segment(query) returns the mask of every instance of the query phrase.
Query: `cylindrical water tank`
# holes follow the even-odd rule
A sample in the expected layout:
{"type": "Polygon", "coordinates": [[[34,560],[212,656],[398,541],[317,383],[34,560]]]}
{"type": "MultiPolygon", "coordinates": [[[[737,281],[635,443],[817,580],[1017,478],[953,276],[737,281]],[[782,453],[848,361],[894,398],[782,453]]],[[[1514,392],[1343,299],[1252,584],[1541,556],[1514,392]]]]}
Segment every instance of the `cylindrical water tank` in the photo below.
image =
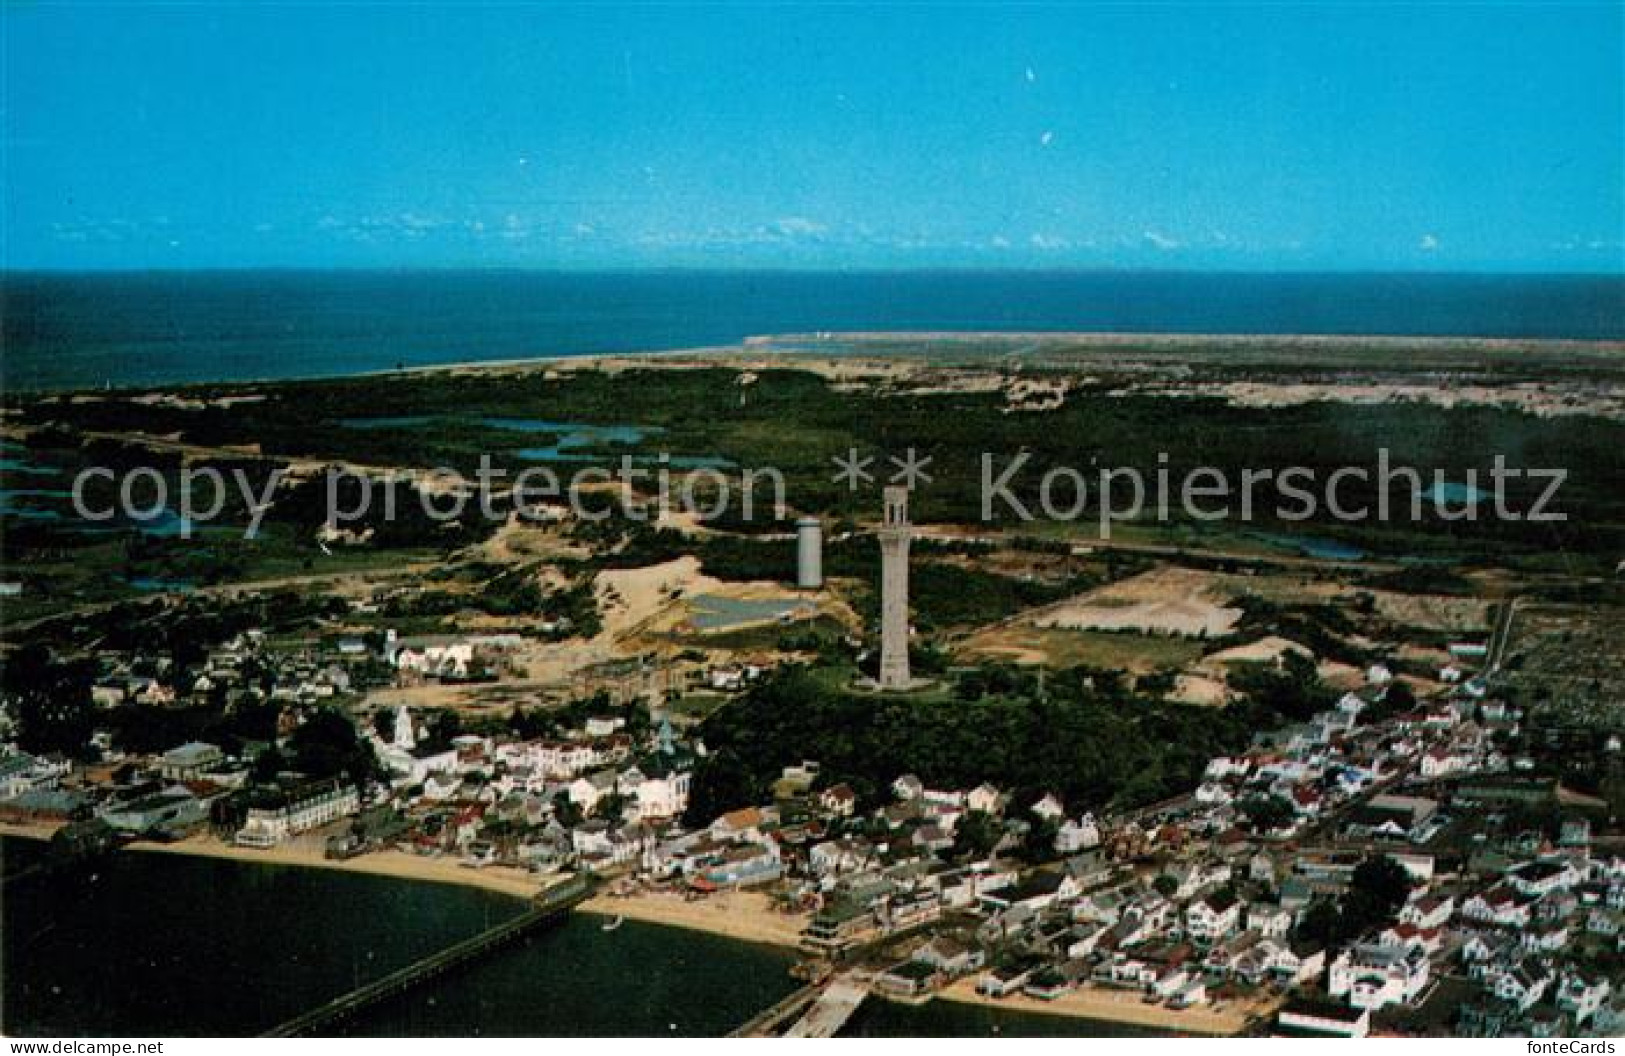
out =
{"type": "Polygon", "coordinates": [[[807,517],[798,520],[796,524],[797,550],[797,587],[805,589],[816,589],[823,587],[822,556],[822,532],[821,523],[817,518],[807,517]]]}

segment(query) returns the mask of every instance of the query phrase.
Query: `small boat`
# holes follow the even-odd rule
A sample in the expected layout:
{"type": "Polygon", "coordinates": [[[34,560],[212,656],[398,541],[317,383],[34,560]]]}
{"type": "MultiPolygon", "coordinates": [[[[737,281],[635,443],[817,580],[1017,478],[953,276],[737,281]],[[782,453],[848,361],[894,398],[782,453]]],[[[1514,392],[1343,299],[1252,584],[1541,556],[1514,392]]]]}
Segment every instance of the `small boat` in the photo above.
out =
{"type": "Polygon", "coordinates": [[[601,930],[607,932],[613,931],[619,928],[624,922],[625,918],[621,915],[618,915],[613,918],[604,922],[601,926],[601,930]]]}

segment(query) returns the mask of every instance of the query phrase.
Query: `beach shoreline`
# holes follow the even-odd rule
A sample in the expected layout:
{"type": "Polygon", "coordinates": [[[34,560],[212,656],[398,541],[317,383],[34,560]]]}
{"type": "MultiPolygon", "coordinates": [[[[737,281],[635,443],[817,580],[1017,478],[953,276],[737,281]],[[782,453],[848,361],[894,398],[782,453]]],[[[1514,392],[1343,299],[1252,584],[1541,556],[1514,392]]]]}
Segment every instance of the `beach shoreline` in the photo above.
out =
{"type": "Polygon", "coordinates": [[[857,330],[813,334],[792,332],[748,335],[734,344],[537,355],[424,364],[407,367],[285,379],[200,384],[265,384],[357,378],[382,379],[433,375],[635,369],[641,363],[692,369],[730,365],[749,367],[788,359],[804,366],[822,361],[889,361],[904,366],[929,367],[931,357],[979,342],[1040,342],[1047,346],[1077,346],[1045,349],[1046,354],[1082,356],[1133,351],[1143,354],[1187,354],[1201,349],[1227,351],[1258,346],[1304,353],[1333,353],[1359,349],[1382,352],[1402,350],[1518,357],[1532,352],[1577,353],[1608,359],[1625,357],[1625,341],[1608,338],[1525,338],[1446,335],[1141,331],[927,330],[871,331],[857,330]],[[919,342],[930,347],[915,349],[896,348],[893,342],[919,342]]]}
{"type": "MultiPolygon", "coordinates": [[[[293,842],[268,849],[241,847],[210,837],[191,837],[170,843],[138,840],[125,845],[126,850],[268,865],[318,869],[475,888],[516,898],[530,899],[550,885],[516,869],[499,866],[474,869],[446,859],[427,858],[394,850],[379,851],[346,859],[328,859],[320,848],[293,842]]],[[[0,822],[0,835],[48,841],[57,827],[46,825],[25,825],[0,822]]]]}
{"type": "MultiPolygon", "coordinates": [[[[394,850],[378,851],[346,859],[327,859],[312,843],[295,843],[264,850],[235,846],[206,835],[168,843],[136,841],[126,846],[132,851],[276,866],[318,869],[412,881],[463,886],[517,899],[531,899],[557,879],[539,879],[510,867],[469,868],[447,859],[427,858],[394,850]]],[[[690,901],[677,893],[598,894],[576,908],[580,912],[608,920],[618,918],[794,951],[808,915],[779,912],[765,893],[733,890],[690,901]]],[[[1229,1036],[1242,1032],[1251,1018],[1269,1010],[1261,1006],[1229,1006],[1219,1012],[1207,1007],[1178,1010],[1144,1003],[1138,993],[1084,987],[1047,1002],[1019,995],[996,999],[976,993],[974,976],[960,980],[929,998],[1026,1014],[1101,1021],[1182,1033],[1229,1036]]],[[[57,825],[0,823],[0,835],[40,841],[49,840],[57,825]]]]}
{"type": "Polygon", "coordinates": [[[1202,1006],[1179,1010],[1143,1002],[1141,993],[1084,986],[1049,1001],[1018,995],[996,998],[977,993],[973,976],[957,981],[935,995],[935,999],[1020,1013],[1095,1020],[1193,1035],[1232,1036],[1241,1033],[1252,1019],[1270,1011],[1269,1002],[1240,1005],[1230,1003],[1220,1010],[1202,1006]]]}
{"type": "Polygon", "coordinates": [[[703,932],[732,939],[791,950],[796,949],[808,915],[782,913],[772,908],[768,896],[747,890],[714,894],[691,902],[676,894],[640,893],[629,895],[599,894],[576,908],[580,911],[611,918],[615,917],[703,932]]]}
{"type": "MultiPolygon", "coordinates": [[[[691,369],[725,365],[748,367],[788,360],[804,365],[828,361],[882,361],[918,367],[934,366],[929,360],[980,342],[1044,344],[1042,354],[1063,356],[1116,355],[1129,351],[1152,356],[1254,348],[1310,353],[1422,351],[1439,354],[1472,354],[1514,358],[1534,353],[1576,354],[1611,362],[1625,356],[1625,340],[1609,337],[1505,337],[1458,334],[1210,332],[1102,330],[946,330],[924,329],[765,333],[746,335],[734,343],[512,356],[296,375],[121,383],[100,389],[72,386],[19,389],[28,398],[86,395],[126,397],[134,394],[330,382],[352,379],[382,380],[440,375],[503,374],[564,371],[636,369],[640,363],[691,369]],[[919,342],[929,347],[907,349],[896,347],[899,342],[919,342]]],[[[972,360],[1005,353],[972,352],[972,360]]]]}
{"type": "MultiPolygon", "coordinates": [[[[394,850],[376,851],[346,859],[329,859],[313,841],[296,842],[267,849],[240,847],[209,836],[193,837],[169,843],[136,840],[125,847],[135,852],[196,857],[266,865],[318,869],[475,888],[515,898],[531,899],[563,877],[539,878],[509,866],[468,867],[450,859],[425,857],[394,850]]],[[[767,895],[739,890],[716,894],[702,900],[689,901],[676,894],[641,892],[629,895],[599,894],[576,908],[596,916],[615,917],[713,934],[722,937],[790,949],[796,948],[807,915],[782,914],[771,908],[767,895]]],[[[0,836],[49,841],[57,825],[0,823],[0,836]]]]}

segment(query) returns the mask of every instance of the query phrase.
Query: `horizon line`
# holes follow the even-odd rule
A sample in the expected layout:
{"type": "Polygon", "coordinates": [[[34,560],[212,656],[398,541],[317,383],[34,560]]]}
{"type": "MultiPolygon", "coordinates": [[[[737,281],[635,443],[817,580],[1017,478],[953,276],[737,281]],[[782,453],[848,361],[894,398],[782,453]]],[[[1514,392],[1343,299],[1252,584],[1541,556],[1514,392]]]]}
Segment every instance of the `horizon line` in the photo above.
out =
{"type": "Polygon", "coordinates": [[[820,276],[922,274],[963,275],[1116,275],[1367,277],[1575,278],[1625,280],[1624,261],[1617,270],[1528,268],[1318,267],[1253,268],[1116,265],[846,265],[768,265],[632,264],[591,266],[502,264],[262,264],[183,266],[16,267],[0,265],[0,279],[15,277],[78,277],[277,273],[332,274],[434,274],[471,272],[549,275],[656,275],[661,274],[736,275],[769,274],[820,276]]]}

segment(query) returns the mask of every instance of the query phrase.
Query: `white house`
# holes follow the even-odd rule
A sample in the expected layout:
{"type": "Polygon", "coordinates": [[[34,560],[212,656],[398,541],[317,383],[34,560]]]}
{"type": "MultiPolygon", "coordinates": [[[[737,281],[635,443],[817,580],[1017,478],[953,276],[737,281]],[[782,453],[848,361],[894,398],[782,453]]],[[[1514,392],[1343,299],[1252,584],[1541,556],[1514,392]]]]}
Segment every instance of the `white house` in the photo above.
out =
{"type": "Polygon", "coordinates": [[[1259,902],[1248,905],[1246,912],[1246,928],[1268,938],[1284,938],[1292,927],[1294,916],[1289,910],[1272,903],[1259,902]]]}
{"type": "Polygon", "coordinates": [[[1483,974],[1485,985],[1497,998],[1512,1003],[1521,1011],[1526,1011],[1540,1000],[1553,982],[1551,971],[1533,959],[1526,959],[1518,964],[1496,964],[1487,967],[1483,974]]]}
{"type": "Polygon", "coordinates": [[[190,742],[165,752],[160,758],[160,772],[165,779],[175,781],[193,780],[212,767],[224,760],[224,754],[218,746],[203,742],[190,742]]]}
{"type": "Polygon", "coordinates": [[[1499,885],[1489,890],[1473,895],[1464,902],[1461,909],[1461,916],[1470,921],[1495,924],[1506,927],[1526,927],[1530,920],[1530,907],[1533,899],[1505,885],[1499,885]]]}
{"type": "Polygon", "coordinates": [[[395,776],[395,782],[400,785],[426,784],[432,775],[448,776],[454,774],[458,766],[458,755],[454,749],[434,750],[428,746],[406,750],[391,745],[380,750],[378,754],[384,764],[395,776]]]}
{"type": "Polygon", "coordinates": [[[1241,907],[1234,893],[1228,890],[1222,890],[1190,904],[1185,913],[1185,927],[1188,935],[1196,941],[1209,944],[1221,940],[1237,929],[1240,919],[1241,907]]]}
{"type": "Polygon", "coordinates": [[[1567,890],[1580,882],[1581,876],[1571,863],[1565,860],[1555,861],[1533,861],[1518,866],[1508,872],[1507,880],[1515,889],[1526,895],[1537,898],[1559,890],[1567,890]]]}
{"type": "Polygon", "coordinates": [[[1065,816],[1065,810],[1060,801],[1052,794],[1046,794],[1034,804],[1031,809],[1033,814],[1048,821],[1055,821],[1065,816]]]}
{"type": "Polygon", "coordinates": [[[1555,1000],[1558,1007],[1572,1015],[1577,1025],[1586,1023],[1607,1003],[1612,991],[1610,982],[1604,975],[1589,981],[1579,974],[1571,972],[1565,975],[1559,985],[1555,1000]]]}
{"type": "Polygon", "coordinates": [[[66,762],[40,758],[21,752],[14,752],[0,758],[0,798],[13,798],[30,791],[55,788],[62,777],[70,768],[66,762]]]}
{"type": "Polygon", "coordinates": [[[1376,1011],[1393,1004],[1410,1003],[1420,994],[1430,978],[1430,966],[1426,952],[1417,946],[1401,948],[1375,944],[1360,944],[1340,954],[1332,963],[1328,979],[1328,993],[1333,997],[1345,998],[1351,1006],[1376,1011]]]}
{"type": "Polygon", "coordinates": [[[616,774],[608,770],[577,778],[565,788],[569,800],[584,812],[591,813],[598,805],[600,801],[616,792],[617,786],[616,774]]]}
{"type": "Polygon", "coordinates": [[[1471,768],[1471,758],[1451,748],[1433,748],[1423,754],[1419,768],[1420,775],[1425,779],[1438,779],[1464,772],[1471,768]]]}
{"type": "Polygon", "coordinates": [[[1232,776],[1244,776],[1252,769],[1252,760],[1244,756],[1234,757],[1219,756],[1211,759],[1204,771],[1204,777],[1209,780],[1220,780],[1232,776]]]}
{"type": "Polygon", "coordinates": [[[359,796],[355,787],[334,782],[323,782],[284,795],[279,805],[248,809],[245,823],[235,836],[237,845],[260,848],[269,848],[292,836],[329,823],[354,813],[359,807],[359,796]]]}
{"type": "Polygon", "coordinates": [[[821,808],[826,812],[837,817],[849,817],[854,813],[856,805],[856,795],[853,789],[845,783],[840,783],[823,790],[818,794],[818,801],[821,808]]]}
{"type": "Polygon", "coordinates": [[[1101,841],[1100,831],[1092,814],[1086,814],[1076,821],[1069,819],[1060,826],[1055,839],[1055,848],[1058,854],[1069,855],[1098,846],[1101,841]]]}
{"type": "Polygon", "coordinates": [[[637,817],[641,820],[674,818],[682,814],[687,808],[691,778],[690,772],[685,770],[676,770],[659,777],[646,777],[635,786],[635,805],[637,817]]]}
{"type": "Polygon", "coordinates": [[[627,721],[621,716],[597,716],[587,718],[585,725],[585,732],[590,737],[607,737],[625,727],[627,721]]]}
{"type": "Polygon", "coordinates": [[[1455,899],[1451,896],[1437,896],[1425,895],[1406,903],[1400,910],[1398,915],[1400,922],[1410,924],[1419,928],[1441,928],[1448,922],[1455,908],[1455,899]]]}
{"type": "Polygon", "coordinates": [[[968,810],[986,813],[997,813],[1000,803],[1000,794],[997,788],[988,783],[983,783],[970,791],[965,798],[965,804],[968,810]]]}

